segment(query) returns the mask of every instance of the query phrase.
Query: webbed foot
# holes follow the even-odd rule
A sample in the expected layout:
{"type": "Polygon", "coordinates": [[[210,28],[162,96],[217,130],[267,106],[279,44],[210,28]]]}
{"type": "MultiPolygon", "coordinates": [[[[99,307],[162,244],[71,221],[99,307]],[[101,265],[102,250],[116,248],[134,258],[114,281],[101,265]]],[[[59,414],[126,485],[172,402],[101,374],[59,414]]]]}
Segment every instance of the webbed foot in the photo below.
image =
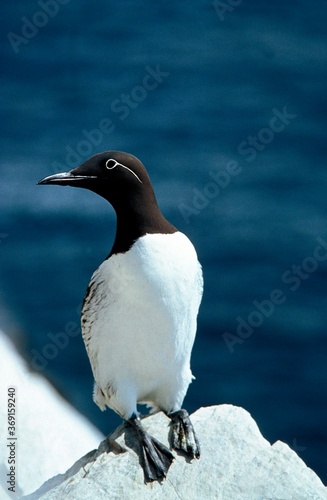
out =
{"type": "Polygon", "coordinates": [[[188,414],[186,410],[182,409],[171,413],[168,415],[171,419],[171,442],[172,448],[182,451],[192,458],[200,459],[200,446],[193,427],[188,414]]]}
{"type": "Polygon", "coordinates": [[[140,461],[143,469],[145,482],[150,482],[163,480],[166,477],[168,470],[174,459],[173,455],[167,447],[158,441],[144,430],[140,420],[134,416],[127,421],[135,430],[139,440],[141,451],[140,461]]]}

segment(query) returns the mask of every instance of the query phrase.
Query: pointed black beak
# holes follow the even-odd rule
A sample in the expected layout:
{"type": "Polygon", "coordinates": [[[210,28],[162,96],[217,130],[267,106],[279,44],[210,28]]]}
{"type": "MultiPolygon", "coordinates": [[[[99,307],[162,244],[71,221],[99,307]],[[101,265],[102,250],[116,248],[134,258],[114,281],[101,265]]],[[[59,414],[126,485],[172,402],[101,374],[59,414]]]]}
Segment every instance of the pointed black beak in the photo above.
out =
{"type": "Polygon", "coordinates": [[[63,185],[76,186],[80,186],[84,181],[88,181],[90,179],[97,179],[97,176],[89,176],[75,175],[71,172],[63,172],[65,173],[60,173],[48,176],[40,180],[37,184],[39,185],[46,184],[63,185]]]}

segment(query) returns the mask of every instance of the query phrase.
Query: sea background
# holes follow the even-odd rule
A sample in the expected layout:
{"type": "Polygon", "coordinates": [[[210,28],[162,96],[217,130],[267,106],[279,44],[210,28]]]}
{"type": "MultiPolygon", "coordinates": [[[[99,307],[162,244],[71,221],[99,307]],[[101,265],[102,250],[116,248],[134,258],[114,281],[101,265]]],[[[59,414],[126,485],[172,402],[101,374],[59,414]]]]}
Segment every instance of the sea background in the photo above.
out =
{"type": "Polygon", "coordinates": [[[326,150],[327,2],[295,0],[287,2],[225,1],[226,9],[210,1],[182,1],[173,3],[85,1],[37,2],[19,0],[2,4],[1,72],[0,217],[0,327],[13,338],[30,365],[48,378],[67,399],[107,435],[121,420],[111,411],[101,412],[92,401],[92,375],[79,330],[79,309],[91,274],[109,252],[115,235],[115,217],[110,205],[87,190],[35,185],[40,178],[72,167],[74,150],[76,163],[99,151],[114,149],[132,152],[148,167],[163,214],[192,239],[203,267],[205,291],[199,317],[198,332],[192,358],[192,369],[196,379],[189,388],[184,406],[191,412],[202,406],[226,403],[242,406],[252,414],[268,441],[285,440],[327,483],[327,341],[327,189],[326,150]],[[262,138],[253,154],[244,153],[249,136],[262,138]],[[243,326],[243,337],[237,334],[238,323],[249,320],[258,324],[251,329],[243,326]],[[266,302],[277,288],[281,301],[270,309],[266,302]],[[218,171],[224,182],[219,191],[211,184],[218,171]],[[259,314],[254,302],[266,304],[268,317],[259,314]],[[94,130],[107,124],[102,139],[94,130]],[[284,113],[284,122],[272,118],[284,113]],[[87,138],[92,130],[93,145],[87,138]]]}

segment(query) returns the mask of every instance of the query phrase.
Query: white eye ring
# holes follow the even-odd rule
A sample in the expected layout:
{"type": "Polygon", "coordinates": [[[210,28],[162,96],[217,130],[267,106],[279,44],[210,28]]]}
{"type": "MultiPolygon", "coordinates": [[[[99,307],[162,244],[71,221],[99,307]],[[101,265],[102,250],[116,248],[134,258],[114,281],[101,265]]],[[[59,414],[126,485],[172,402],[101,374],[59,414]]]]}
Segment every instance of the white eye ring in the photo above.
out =
{"type": "Polygon", "coordinates": [[[108,159],[106,162],[106,168],[109,170],[111,170],[117,167],[118,166],[120,166],[126,169],[132,173],[138,180],[141,184],[142,182],[135,172],[134,172],[129,168],[126,166],[120,163],[113,159],[108,159]],[[113,162],[115,163],[111,166],[108,165],[109,162],[113,162]]]}

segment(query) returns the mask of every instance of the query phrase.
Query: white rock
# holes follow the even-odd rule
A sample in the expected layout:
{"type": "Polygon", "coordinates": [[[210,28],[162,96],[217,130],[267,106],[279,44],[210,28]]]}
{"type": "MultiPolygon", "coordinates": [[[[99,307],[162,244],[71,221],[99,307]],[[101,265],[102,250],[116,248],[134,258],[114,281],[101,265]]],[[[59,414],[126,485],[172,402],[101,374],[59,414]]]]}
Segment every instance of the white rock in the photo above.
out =
{"type": "Polygon", "coordinates": [[[42,376],[29,371],[24,361],[18,354],[11,342],[4,334],[0,331],[0,353],[1,367],[0,390],[0,498],[6,498],[7,493],[11,499],[32,492],[50,477],[63,472],[78,458],[93,448],[97,448],[104,436],[62,398],[42,376]],[[7,477],[8,465],[8,427],[7,402],[8,387],[15,387],[16,393],[16,429],[17,445],[15,450],[16,484],[16,495],[8,491],[7,477]]]}
{"type": "MultiPolygon", "coordinates": [[[[134,450],[135,444],[133,430],[129,427],[121,426],[102,443],[96,452],[92,452],[80,459],[64,474],[53,478],[47,482],[36,492],[25,499],[33,500],[41,498],[45,500],[60,499],[92,500],[96,499],[151,500],[161,499],[172,500],[327,500],[327,490],[317,476],[285,443],[277,442],[271,446],[269,442],[263,438],[254,420],[244,409],[228,405],[202,408],[191,416],[201,445],[201,459],[190,462],[180,455],[176,455],[176,459],[172,465],[164,482],[145,485],[138,457],[134,450]]],[[[169,420],[162,412],[143,419],[144,427],[163,443],[168,444],[169,420]]]]}

